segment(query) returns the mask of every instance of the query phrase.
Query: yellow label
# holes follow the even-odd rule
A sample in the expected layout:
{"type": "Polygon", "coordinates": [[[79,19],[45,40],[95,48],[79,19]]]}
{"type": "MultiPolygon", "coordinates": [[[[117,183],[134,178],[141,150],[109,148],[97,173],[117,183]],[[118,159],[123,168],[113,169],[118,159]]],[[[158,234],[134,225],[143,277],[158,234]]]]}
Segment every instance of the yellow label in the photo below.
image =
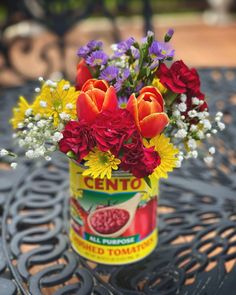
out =
{"type": "Polygon", "coordinates": [[[105,264],[125,264],[134,262],[142,259],[152,252],[156,246],[158,239],[157,231],[156,229],[147,237],[141,241],[134,244],[128,245],[110,246],[98,245],[83,239],[71,228],[70,233],[70,238],[72,243],[72,247],[82,256],[87,259],[100,263],[105,264]]]}
{"type": "MultiPolygon", "coordinates": [[[[132,191],[134,192],[138,191],[149,192],[150,189],[144,179],[132,177],[131,175],[126,173],[117,175],[117,177],[112,177],[111,179],[103,178],[105,179],[95,178],[95,179],[89,176],[82,176],[84,169],[72,161],[70,161],[70,175],[71,195],[77,195],[79,190],[85,189],[90,190],[102,191],[110,193],[128,192],[132,191]]],[[[155,194],[157,190],[156,187],[155,194]]]]}

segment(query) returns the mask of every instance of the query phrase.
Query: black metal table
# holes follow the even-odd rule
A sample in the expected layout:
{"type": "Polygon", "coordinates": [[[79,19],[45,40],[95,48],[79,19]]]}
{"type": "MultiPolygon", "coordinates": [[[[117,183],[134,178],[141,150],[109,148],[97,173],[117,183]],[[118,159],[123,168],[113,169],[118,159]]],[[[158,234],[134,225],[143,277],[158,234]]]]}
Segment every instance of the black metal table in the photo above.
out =
{"type": "MultiPolygon", "coordinates": [[[[223,133],[218,135],[215,143],[217,152],[213,166],[209,169],[200,160],[187,163],[180,169],[174,172],[168,180],[162,182],[159,205],[159,229],[160,237],[159,244],[155,251],[145,259],[131,265],[117,267],[98,265],[80,258],[72,251],[67,237],[68,225],[68,179],[67,162],[63,156],[56,154],[51,163],[33,163],[21,157],[19,168],[13,171],[9,170],[7,165],[1,163],[0,178],[0,216],[2,236],[0,240],[0,295],[25,294],[37,295],[42,294],[68,295],[77,294],[94,294],[98,295],[115,294],[196,295],[236,295],[236,202],[236,159],[235,155],[236,137],[235,123],[236,117],[236,69],[200,69],[204,92],[210,97],[210,107],[213,112],[217,109],[223,111],[227,127],[223,133]]],[[[12,107],[20,93],[30,97],[35,85],[29,84],[21,87],[2,90],[0,94],[0,146],[15,149],[10,138],[11,131],[8,122],[12,107]]]]}

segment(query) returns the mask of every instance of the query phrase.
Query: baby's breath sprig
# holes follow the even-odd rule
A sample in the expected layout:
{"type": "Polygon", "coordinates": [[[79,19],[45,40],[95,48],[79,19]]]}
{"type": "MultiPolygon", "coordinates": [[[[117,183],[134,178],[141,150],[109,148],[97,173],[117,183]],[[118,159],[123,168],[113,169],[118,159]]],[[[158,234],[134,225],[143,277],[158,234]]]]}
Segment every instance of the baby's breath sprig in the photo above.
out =
{"type": "MultiPolygon", "coordinates": [[[[10,151],[3,148],[1,149],[0,150],[0,158],[9,157],[14,159],[17,158],[17,155],[14,153],[10,151]]],[[[16,169],[17,165],[17,163],[15,162],[11,162],[10,165],[12,169],[16,169]]]]}
{"type": "MultiPolygon", "coordinates": [[[[167,133],[178,148],[180,150],[178,166],[181,166],[181,162],[185,159],[195,158],[199,157],[200,153],[198,150],[200,142],[204,139],[208,139],[214,134],[225,129],[225,124],[222,122],[223,114],[222,112],[217,112],[215,117],[211,117],[207,110],[200,111],[201,102],[198,98],[194,97],[192,98],[192,102],[194,106],[191,110],[186,113],[187,110],[186,97],[185,95],[181,95],[179,103],[174,103],[172,107],[171,118],[170,123],[167,129],[167,133]]],[[[213,161],[213,156],[215,152],[215,148],[211,147],[209,150],[207,155],[203,156],[204,161],[208,164],[213,161]]]]}

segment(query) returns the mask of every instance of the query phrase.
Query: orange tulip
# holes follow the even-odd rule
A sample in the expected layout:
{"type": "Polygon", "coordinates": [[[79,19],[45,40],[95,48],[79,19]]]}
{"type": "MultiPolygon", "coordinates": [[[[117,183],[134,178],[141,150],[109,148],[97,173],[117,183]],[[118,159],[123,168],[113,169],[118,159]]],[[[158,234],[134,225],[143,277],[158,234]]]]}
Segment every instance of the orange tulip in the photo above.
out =
{"type": "Polygon", "coordinates": [[[86,81],[83,86],[81,90],[85,92],[89,90],[91,90],[95,88],[97,88],[101,90],[106,92],[109,87],[109,84],[104,80],[90,79],[86,81]]]}
{"type": "Polygon", "coordinates": [[[77,90],[81,90],[82,87],[87,80],[92,78],[92,75],[89,69],[84,60],[81,60],[77,66],[76,84],[76,88],[77,90]]]}
{"type": "Polygon", "coordinates": [[[87,90],[85,91],[81,91],[78,97],[77,102],[77,115],[79,119],[84,121],[90,124],[94,121],[97,115],[103,111],[115,111],[118,107],[118,103],[115,88],[112,86],[108,87],[107,81],[91,79],[83,86],[82,90],[87,90]],[[95,89],[95,86],[100,87],[95,89]]]}
{"type": "Polygon", "coordinates": [[[163,98],[161,94],[157,88],[150,86],[148,86],[141,89],[140,94],[136,99],[135,94],[132,94],[129,99],[127,104],[127,108],[133,116],[137,127],[139,130],[142,136],[148,138],[152,138],[161,133],[170,120],[165,112],[164,114],[164,102],[163,98]]]}

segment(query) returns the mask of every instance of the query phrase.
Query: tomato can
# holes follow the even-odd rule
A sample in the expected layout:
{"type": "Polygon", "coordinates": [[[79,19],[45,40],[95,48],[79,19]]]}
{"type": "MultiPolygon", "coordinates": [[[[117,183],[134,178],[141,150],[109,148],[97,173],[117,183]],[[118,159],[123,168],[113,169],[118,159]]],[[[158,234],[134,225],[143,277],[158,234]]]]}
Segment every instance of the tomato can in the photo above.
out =
{"type": "Polygon", "coordinates": [[[87,259],[97,263],[112,265],[120,265],[132,263],[141,260],[151,253],[155,249],[158,240],[158,236],[156,220],[157,208],[157,197],[158,183],[155,188],[150,189],[144,179],[135,177],[128,173],[120,171],[113,173],[111,179],[106,179],[94,178],[82,175],[85,168],[73,161],[70,161],[70,212],[71,216],[70,233],[70,239],[72,247],[78,254],[87,259]]]}

